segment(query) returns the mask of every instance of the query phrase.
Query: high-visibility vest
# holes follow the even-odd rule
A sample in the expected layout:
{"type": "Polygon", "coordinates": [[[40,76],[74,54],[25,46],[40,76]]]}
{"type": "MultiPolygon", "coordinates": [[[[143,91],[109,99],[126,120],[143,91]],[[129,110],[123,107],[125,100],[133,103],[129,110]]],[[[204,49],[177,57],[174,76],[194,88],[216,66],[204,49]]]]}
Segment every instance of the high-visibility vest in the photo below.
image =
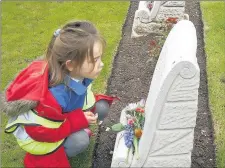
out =
{"type": "MultiPolygon", "coordinates": [[[[24,126],[29,125],[37,125],[44,126],[48,128],[59,128],[60,126],[64,121],[55,121],[38,116],[38,115],[34,110],[30,110],[30,111],[24,113],[15,118],[10,118],[7,125],[6,124],[5,133],[13,133],[16,138],[19,145],[22,149],[31,154],[36,155],[43,155],[51,153],[58,149],[63,143],[66,139],[63,139],[57,142],[51,142],[53,143],[45,142],[39,142],[34,140],[30,137],[29,136],[24,129],[24,126]]],[[[83,107],[83,110],[87,110],[93,107],[95,103],[95,98],[93,93],[91,90],[91,84],[87,89],[87,94],[85,100],[86,100],[83,107]]]]}
{"type": "Polygon", "coordinates": [[[27,125],[41,125],[50,128],[59,128],[63,121],[52,121],[39,116],[32,110],[29,111],[20,115],[13,121],[12,122],[13,118],[10,119],[5,129],[5,132],[8,133],[13,133],[17,139],[17,141],[20,147],[24,150],[32,154],[37,155],[42,155],[47,154],[52,152],[62,145],[64,141],[64,139],[57,142],[51,143],[43,142],[39,142],[34,140],[27,135],[23,127],[27,125]],[[19,132],[19,133],[24,135],[23,138],[20,138],[18,134],[18,130],[22,130],[20,129],[24,130],[19,132]]]}
{"type": "Polygon", "coordinates": [[[87,89],[87,94],[84,102],[83,109],[85,111],[92,108],[95,104],[95,97],[91,89],[92,85],[93,84],[90,84],[87,89]]]}

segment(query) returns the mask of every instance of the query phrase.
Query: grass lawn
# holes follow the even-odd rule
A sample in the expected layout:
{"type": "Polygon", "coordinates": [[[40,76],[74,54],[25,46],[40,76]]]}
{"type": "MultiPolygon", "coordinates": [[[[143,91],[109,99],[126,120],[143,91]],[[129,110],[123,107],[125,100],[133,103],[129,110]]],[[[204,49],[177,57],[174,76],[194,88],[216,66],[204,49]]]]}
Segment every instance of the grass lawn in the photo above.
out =
{"type": "Polygon", "coordinates": [[[217,147],[216,152],[217,168],[225,168],[225,84],[220,80],[225,79],[225,11],[225,2],[201,2],[201,8],[203,17],[205,38],[205,48],[207,60],[207,64],[208,84],[209,94],[210,108],[212,113],[213,121],[215,132],[215,142],[217,147]]]}
{"type": "MultiPolygon", "coordinates": [[[[104,67],[103,71],[98,79],[94,83],[93,87],[95,93],[104,93],[106,88],[107,80],[111,71],[113,58],[121,37],[122,24],[124,23],[127,12],[129,6],[129,2],[93,2],[89,1],[79,2],[74,1],[56,2],[43,2],[28,1],[18,2],[20,1],[9,2],[3,1],[1,6],[2,10],[2,63],[1,68],[2,76],[2,83],[1,88],[4,89],[9,81],[10,82],[18,72],[24,68],[33,60],[37,57],[43,54],[50,39],[54,31],[67,22],[73,20],[88,20],[93,22],[107,41],[107,46],[104,58],[103,56],[104,67]]],[[[2,133],[1,156],[1,167],[23,167],[23,157],[25,152],[20,149],[17,144],[13,135],[9,135],[2,133]]],[[[75,158],[71,160],[73,166],[82,168],[85,167],[90,167],[92,160],[92,156],[95,140],[93,137],[91,144],[87,152],[82,153],[75,158]]],[[[7,120],[5,115],[2,115],[2,121],[1,130],[4,130],[7,120]]],[[[95,131],[98,128],[94,127],[95,131]]]]}

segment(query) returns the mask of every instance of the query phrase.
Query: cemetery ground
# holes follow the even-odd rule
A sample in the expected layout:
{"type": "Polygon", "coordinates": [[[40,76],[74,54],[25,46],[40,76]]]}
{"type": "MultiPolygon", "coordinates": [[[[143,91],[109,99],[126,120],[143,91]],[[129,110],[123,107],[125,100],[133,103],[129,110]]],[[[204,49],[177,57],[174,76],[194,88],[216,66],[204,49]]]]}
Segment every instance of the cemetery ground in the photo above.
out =
{"type": "MultiPolygon", "coordinates": [[[[8,2],[4,1],[2,4],[2,55],[1,74],[2,79],[1,88],[5,88],[8,82],[12,80],[18,72],[24,68],[33,60],[44,53],[46,47],[55,30],[69,21],[74,20],[88,20],[94,23],[101,33],[107,42],[107,48],[103,56],[104,68],[100,76],[94,83],[93,88],[95,93],[104,93],[106,88],[107,80],[110,74],[113,58],[121,37],[121,31],[127,12],[129,6],[129,2],[71,2],[55,2],[30,2],[26,1],[20,2],[8,2]]],[[[18,145],[13,135],[4,134],[4,129],[7,122],[7,117],[2,114],[1,135],[2,139],[1,144],[1,167],[23,167],[23,157],[25,153],[18,145]]],[[[95,141],[95,137],[92,137],[91,144],[86,152],[79,155],[75,158],[70,160],[73,167],[90,167],[92,163],[92,155],[95,141]]],[[[97,126],[92,129],[96,130],[97,126]]]]}
{"type": "MultiPolygon", "coordinates": [[[[106,127],[119,121],[121,110],[129,103],[138,101],[142,98],[146,98],[151,80],[158,57],[158,55],[150,57],[149,48],[149,41],[156,38],[154,35],[133,39],[130,38],[135,10],[137,10],[138,2],[132,2],[128,11],[129,2],[103,2],[99,3],[93,2],[3,2],[2,13],[2,89],[12,79],[18,71],[27,66],[28,63],[43,53],[48,41],[55,30],[57,25],[62,25],[67,21],[73,19],[86,19],[94,22],[105,37],[108,44],[103,60],[105,64],[104,70],[101,75],[94,84],[94,92],[103,94],[107,86],[106,94],[118,96],[122,100],[112,105],[111,112],[103,124],[99,128],[98,136],[93,136],[91,145],[86,152],[79,154],[76,158],[71,160],[73,167],[88,167],[92,164],[93,167],[110,167],[116,135],[110,132],[105,131],[106,127]],[[96,137],[95,154],[92,162],[92,153],[96,137]],[[121,26],[124,22],[123,28],[121,33],[121,26]],[[121,34],[123,39],[119,42],[121,34]],[[34,10],[29,10],[32,6],[34,10]],[[124,19],[127,14],[125,24],[124,19]],[[64,12],[65,7],[68,11],[64,12]],[[115,54],[116,46],[117,50],[115,54]]],[[[186,1],[186,10],[195,26],[197,31],[198,45],[197,56],[199,65],[201,72],[200,78],[199,99],[199,107],[195,132],[194,147],[192,159],[192,167],[224,167],[225,163],[225,141],[224,103],[225,81],[224,66],[225,59],[224,42],[224,2],[201,2],[201,6],[195,1],[186,1]],[[201,13],[203,16],[203,24],[202,22],[201,13]],[[216,153],[214,144],[216,144],[216,153]]],[[[1,148],[2,154],[2,167],[21,167],[24,153],[18,146],[13,136],[2,133],[3,140],[1,148]]],[[[3,115],[3,123],[1,127],[3,131],[7,118],[3,115]]]]}
{"type": "MultiPolygon", "coordinates": [[[[224,46],[224,2],[207,2],[201,3],[193,1],[186,1],[185,10],[196,27],[198,44],[197,49],[197,57],[200,70],[200,79],[199,98],[198,111],[194,139],[194,148],[192,154],[192,167],[224,167],[225,164],[224,159],[225,152],[224,141],[224,96],[225,89],[224,85],[221,81],[225,81],[223,77],[224,77],[224,63],[225,59],[224,46]],[[202,22],[202,12],[204,20],[202,22]],[[214,138],[216,139],[214,143],[214,138]]],[[[131,39],[130,37],[134,14],[138,7],[138,2],[131,2],[131,3],[123,29],[123,37],[121,41],[114,60],[112,73],[107,85],[107,94],[111,94],[119,96],[122,102],[118,102],[112,106],[109,116],[100,127],[97,143],[96,145],[93,166],[94,168],[103,167],[110,167],[115,143],[116,135],[115,133],[105,131],[107,127],[115,123],[119,122],[120,114],[123,108],[128,104],[133,102],[137,102],[142,98],[146,98],[148,93],[149,88],[158,56],[150,58],[149,47],[149,43],[151,39],[155,39],[154,35],[150,35],[146,37],[140,37],[136,39],[131,39]]]]}

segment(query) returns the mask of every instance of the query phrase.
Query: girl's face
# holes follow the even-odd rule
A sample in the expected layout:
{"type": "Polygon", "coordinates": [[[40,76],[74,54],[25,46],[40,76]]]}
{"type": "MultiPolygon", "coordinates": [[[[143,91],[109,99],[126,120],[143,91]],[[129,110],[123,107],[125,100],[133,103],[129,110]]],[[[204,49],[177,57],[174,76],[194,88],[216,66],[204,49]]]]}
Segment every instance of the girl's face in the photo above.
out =
{"type": "Polygon", "coordinates": [[[90,57],[86,57],[86,58],[80,69],[77,73],[76,68],[73,68],[71,72],[70,71],[70,76],[77,79],[88,78],[93,79],[97,78],[101,71],[104,65],[101,59],[102,55],[103,47],[102,49],[102,44],[100,42],[96,42],[93,47],[93,53],[95,64],[92,63],[90,59],[90,57]]]}

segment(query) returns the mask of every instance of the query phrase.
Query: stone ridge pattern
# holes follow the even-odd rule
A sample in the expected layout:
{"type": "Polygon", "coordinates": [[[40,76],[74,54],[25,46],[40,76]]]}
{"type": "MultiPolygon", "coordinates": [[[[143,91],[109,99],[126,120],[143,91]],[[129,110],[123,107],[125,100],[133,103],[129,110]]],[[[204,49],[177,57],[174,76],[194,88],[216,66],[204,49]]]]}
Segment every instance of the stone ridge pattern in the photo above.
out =
{"type": "Polygon", "coordinates": [[[194,129],[196,122],[196,116],[198,100],[196,99],[198,96],[199,79],[199,75],[196,75],[190,80],[181,79],[181,76],[179,75],[174,82],[168,94],[167,101],[164,106],[162,110],[159,118],[157,122],[157,129],[155,132],[155,136],[146,162],[144,167],[168,167],[172,166],[181,167],[190,167],[191,161],[191,154],[193,146],[194,133],[194,129]],[[174,92],[176,95],[172,100],[170,97],[174,92]]]}

